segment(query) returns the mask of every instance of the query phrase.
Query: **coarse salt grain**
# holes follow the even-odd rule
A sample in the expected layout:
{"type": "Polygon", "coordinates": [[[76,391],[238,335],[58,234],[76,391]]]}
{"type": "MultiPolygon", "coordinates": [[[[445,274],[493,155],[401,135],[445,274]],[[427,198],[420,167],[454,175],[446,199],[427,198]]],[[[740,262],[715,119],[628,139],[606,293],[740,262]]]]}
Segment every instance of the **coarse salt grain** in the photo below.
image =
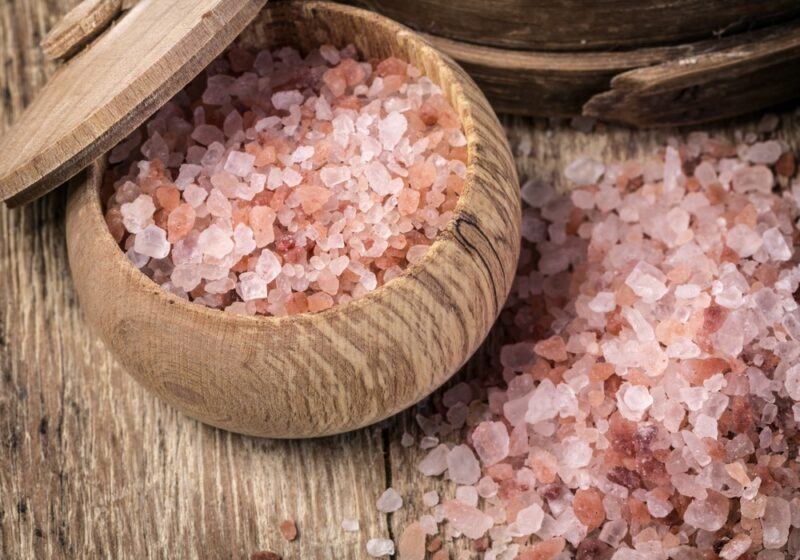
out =
{"type": "Polygon", "coordinates": [[[517,284],[499,321],[510,331],[497,359],[501,370],[453,387],[436,400],[437,414],[417,417],[426,434],[451,434],[420,461],[421,473],[453,479],[456,499],[438,505],[438,494],[425,493],[422,504],[432,509],[418,521],[433,535],[444,522],[443,538],[468,537],[482,558],[597,558],[617,560],[659,560],[702,557],[780,559],[796,554],[800,540],[800,478],[794,456],[800,419],[800,316],[794,297],[800,278],[792,240],[797,237],[798,200],[772,192],[779,145],[768,142],[737,147],[701,134],[644,161],[602,163],[585,157],[568,166],[567,179],[581,188],[561,198],[548,186],[532,181],[524,183],[523,248],[517,284]],[[614,193],[609,204],[597,203],[599,192],[614,193]]]}
{"type": "Polygon", "coordinates": [[[138,269],[176,295],[210,306],[246,314],[281,315],[321,311],[359,297],[401,274],[408,265],[418,263],[452,215],[466,176],[467,147],[458,117],[437,86],[408,64],[394,57],[374,64],[355,60],[355,49],[326,45],[304,57],[292,49],[252,54],[235,45],[211,67],[199,107],[184,92],[166,104],[148,123],[112,151],[114,192],[107,202],[106,220],[113,235],[138,269]]]}

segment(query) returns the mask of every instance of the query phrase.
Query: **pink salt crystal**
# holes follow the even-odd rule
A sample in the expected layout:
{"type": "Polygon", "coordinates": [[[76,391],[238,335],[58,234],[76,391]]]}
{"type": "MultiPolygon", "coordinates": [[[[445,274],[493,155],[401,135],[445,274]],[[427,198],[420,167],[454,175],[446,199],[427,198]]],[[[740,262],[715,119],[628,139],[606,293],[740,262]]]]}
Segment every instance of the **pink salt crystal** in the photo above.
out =
{"type": "Polygon", "coordinates": [[[785,545],[788,539],[791,525],[791,513],[789,502],[780,497],[774,496],[767,496],[766,501],[766,505],[762,519],[763,543],[765,548],[770,549],[778,549],[785,545]]]}
{"type": "Polygon", "coordinates": [[[774,261],[786,261],[791,258],[793,252],[778,228],[774,227],[767,230],[763,233],[763,246],[767,251],[774,261]]]}
{"type": "Polygon", "coordinates": [[[512,536],[526,536],[534,534],[538,532],[542,526],[545,514],[542,508],[539,504],[535,503],[522,509],[517,513],[516,518],[513,523],[509,525],[509,531],[512,536]]]}
{"type": "Polygon", "coordinates": [[[766,164],[770,165],[776,163],[783,151],[780,144],[775,139],[763,142],[758,142],[748,147],[743,156],[749,161],[756,164],[766,164]]]}
{"type": "Polygon", "coordinates": [[[378,130],[379,138],[385,150],[392,151],[403,136],[407,129],[407,119],[400,113],[395,111],[390,113],[383,119],[381,119],[378,130]]]}
{"type": "Polygon", "coordinates": [[[688,524],[699,529],[712,532],[720,529],[725,523],[728,517],[729,511],[729,503],[728,499],[717,493],[711,492],[705,500],[695,500],[690,503],[684,515],[684,521],[688,524]]]}
{"type": "Polygon", "coordinates": [[[407,250],[406,257],[410,264],[415,264],[420,262],[429,249],[429,245],[414,245],[407,250]]]}
{"type": "Polygon", "coordinates": [[[449,521],[453,528],[469,538],[473,539],[477,539],[481,537],[493,526],[493,519],[478,509],[455,500],[450,500],[443,504],[444,517],[449,521]]]}
{"type": "Polygon", "coordinates": [[[446,444],[441,444],[429,452],[420,462],[418,466],[419,471],[426,476],[434,476],[441,475],[448,467],[448,458],[449,450],[446,444]]]}
{"type": "Polygon", "coordinates": [[[223,143],[225,141],[225,137],[223,131],[212,125],[203,124],[196,127],[190,137],[201,144],[208,146],[215,142],[223,143]]]}
{"type": "Polygon", "coordinates": [[[404,530],[398,542],[398,556],[399,560],[424,560],[426,552],[425,544],[426,538],[426,534],[423,528],[419,522],[415,522],[408,525],[404,530]]]}
{"type": "Polygon", "coordinates": [[[770,192],[774,183],[774,177],[772,171],[767,167],[763,165],[755,165],[753,166],[746,166],[739,169],[733,174],[732,184],[733,190],[739,193],[761,192],[766,193],[770,192]]]}
{"type": "Polygon", "coordinates": [[[482,462],[486,465],[491,465],[500,461],[508,456],[509,448],[509,438],[506,426],[501,422],[481,422],[475,429],[472,435],[473,443],[476,451],[482,462]]]}
{"type": "Polygon", "coordinates": [[[378,498],[376,505],[378,510],[384,513],[390,513],[399,510],[403,505],[403,499],[394,489],[390,487],[378,498]]]}
{"type": "Polygon", "coordinates": [[[720,551],[719,556],[722,560],[735,560],[741,557],[748,551],[752,544],[752,540],[749,536],[742,534],[738,534],[725,544],[720,551]]]}
{"type": "Polygon", "coordinates": [[[550,360],[558,362],[566,360],[568,356],[566,350],[566,346],[562,337],[553,334],[550,338],[537,342],[534,347],[534,352],[538,355],[550,360]]]}
{"type": "Polygon", "coordinates": [[[465,445],[459,445],[450,450],[447,456],[447,465],[449,478],[458,484],[465,484],[470,485],[475,483],[479,480],[481,471],[480,466],[471,449],[465,445]]]}
{"type": "Polygon", "coordinates": [[[756,231],[743,224],[737,224],[726,233],[726,244],[742,258],[746,258],[751,256],[756,253],[762,244],[762,238],[756,231]]]}

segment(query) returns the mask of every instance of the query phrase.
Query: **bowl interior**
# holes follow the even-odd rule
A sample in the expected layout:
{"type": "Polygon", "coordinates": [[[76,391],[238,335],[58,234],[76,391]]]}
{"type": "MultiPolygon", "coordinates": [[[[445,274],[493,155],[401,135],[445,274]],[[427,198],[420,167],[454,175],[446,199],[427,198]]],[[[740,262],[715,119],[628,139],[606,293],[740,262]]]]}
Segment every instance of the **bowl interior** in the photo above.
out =
{"type": "MultiPolygon", "coordinates": [[[[241,45],[252,50],[273,49],[290,46],[304,54],[324,44],[331,44],[339,48],[354,44],[362,60],[381,59],[393,56],[409,62],[440,87],[444,95],[459,116],[467,141],[467,175],[454,214],[458,215],[459,210],[470,205],[474,173],[473,162],[477,141],[470,103],[466,98],[461,82],[467,75],[457,76],[452,65],[444,62],[444,56],[411,31],[390,20],[359,8],[312,1],[308,2],[286,2],[265,7],[236,40],[241,45]]],[[[441,231],[421,260],[413,265],[408,265],[401,275],[383,284],[359,299],[335,306],[319,313],[346,313],[348,307],[368,305],[385,286],[406,276],[413,270],[425,266],[435,257],[441,238],[452,232],[452,221],[441,231]]],[[[238,315],[185,300],[161,289],[161,294],[181,306],[188,305],[212,314],[222,314],[234,321],[287,321],[299,316],[238,315]]],[[[111,193],[109,185],[101,185],[96,195],[96,205],[99,216],[103,214],[104,202],[111,193]]],[[[129,262],[122,252],[118,251],[125,263],[133,272],[144,275],[129,262]]]]}

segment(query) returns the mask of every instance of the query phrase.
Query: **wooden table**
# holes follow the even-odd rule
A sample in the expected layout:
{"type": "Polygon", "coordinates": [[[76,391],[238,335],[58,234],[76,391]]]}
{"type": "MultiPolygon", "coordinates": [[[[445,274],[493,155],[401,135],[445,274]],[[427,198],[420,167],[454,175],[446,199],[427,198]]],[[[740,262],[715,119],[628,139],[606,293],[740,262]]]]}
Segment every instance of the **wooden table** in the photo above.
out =
{"type": "MultiPolygon", "coordinates": [[[[247,559],[254,550],[273,550],[287,559],[365,559],[365,542],[372,537],[398,537],[408,522],[420,514],[421,494],[433,488],[452,495],[449,485],[417,474],[415,464],[423,452],[399,445],[404,430],[421,437],[410,410],[380,425],[325,440],[279,441],[243,437],[201,425],[161,403],[128,378],[84,322],[69,275],[64,236],[65,193],[64,188],[16,211],[0,207],[0,558],[171,558],[247,559]],[[374,504],[379,494],[391,484],[406,498],[406,506],[392,515],[378,514],[374,504]],[[283,540],[277,526],[287,517],[296,520],[300,536],[293,544],[283,540]],[[339,525],[346,516],[359,519],[361,531],[346,534],[339,525]]],[[[43,59],[38,43],[46,32],[77,0],[0,0],[0,129],[9,125],[56,67],[43,59]]],[[[522,176],[557,181],[559,172],[577,153],[586,152],[604,158],[646,153],[665,140],[671,131],[639,132],[607,127],[590,135],[559,123],[506,120],[522,176]]],[[[783,123],[777,136],[795,145],[800,135],[799,119],[791,107],[781,111],[783,123]]],[[[495,329],[484,350],[461,375],[479,375],[487,354],[502,341],[502,333],[495,329]]],[[[754,128],[758,116],[716,130],[730,135],[735,128],[754,128]]],[[[471,557],[465,546],[453,546],[452,558],[471,557]]]]}

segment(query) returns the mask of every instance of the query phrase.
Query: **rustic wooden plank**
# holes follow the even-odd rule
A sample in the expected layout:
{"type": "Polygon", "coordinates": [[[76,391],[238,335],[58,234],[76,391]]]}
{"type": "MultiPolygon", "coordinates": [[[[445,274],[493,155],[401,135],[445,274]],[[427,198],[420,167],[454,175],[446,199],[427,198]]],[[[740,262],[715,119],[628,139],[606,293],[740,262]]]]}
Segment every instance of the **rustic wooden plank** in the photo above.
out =
{"type": "Polygon", "coordinates": [[[483,0],[416,0],[412,2],[401,0],[348,0],[385,14],[420,31],[471,43],[513,49],[567,51],[618,50],[699,40],[750,29],[769,23],[779,22],[800,15],[800,6],[793,0],[774,0],[770,2],[756,2],[749,0],[587,0],[494,0],[490,4],[483,0]]]}
{"type": "Polygon", "coordinates": [[[49,59],[66,59],[75,54],[105,29],[122,10],[122,0],[84,0],[66,14],[63,19],[50,30],[41,44],[42,50],[49,59]]]}
{"type": "MultiPolygon", "coordinates": [[[[68,272],[64,227],[65,193],[61,190],[21,209],[0,208],[0,558],[247,558],[254,550],[274,550],[289,558],[363,558],[367,538],[389,536],[385,517],[375,515],[374,500],[386,486],[382,429],[371,428],[343,436],[301,442],[265,440],[238,436],[198,424],[163,404],[130,379],[86,326],[68,272]],[[288,544],[278,534],[278,523],[289,516],[296,519],[301,537],[288,544]],[[356,534],[344,533],[339,526],[344,515],[359,518],[363,530],[356,534]]],[[[37,45],[46,32],[75,1],[69,0],[15,0],[0,4],[0,129],[7,127],[55,68],[45,61],[37,45]]]]}

